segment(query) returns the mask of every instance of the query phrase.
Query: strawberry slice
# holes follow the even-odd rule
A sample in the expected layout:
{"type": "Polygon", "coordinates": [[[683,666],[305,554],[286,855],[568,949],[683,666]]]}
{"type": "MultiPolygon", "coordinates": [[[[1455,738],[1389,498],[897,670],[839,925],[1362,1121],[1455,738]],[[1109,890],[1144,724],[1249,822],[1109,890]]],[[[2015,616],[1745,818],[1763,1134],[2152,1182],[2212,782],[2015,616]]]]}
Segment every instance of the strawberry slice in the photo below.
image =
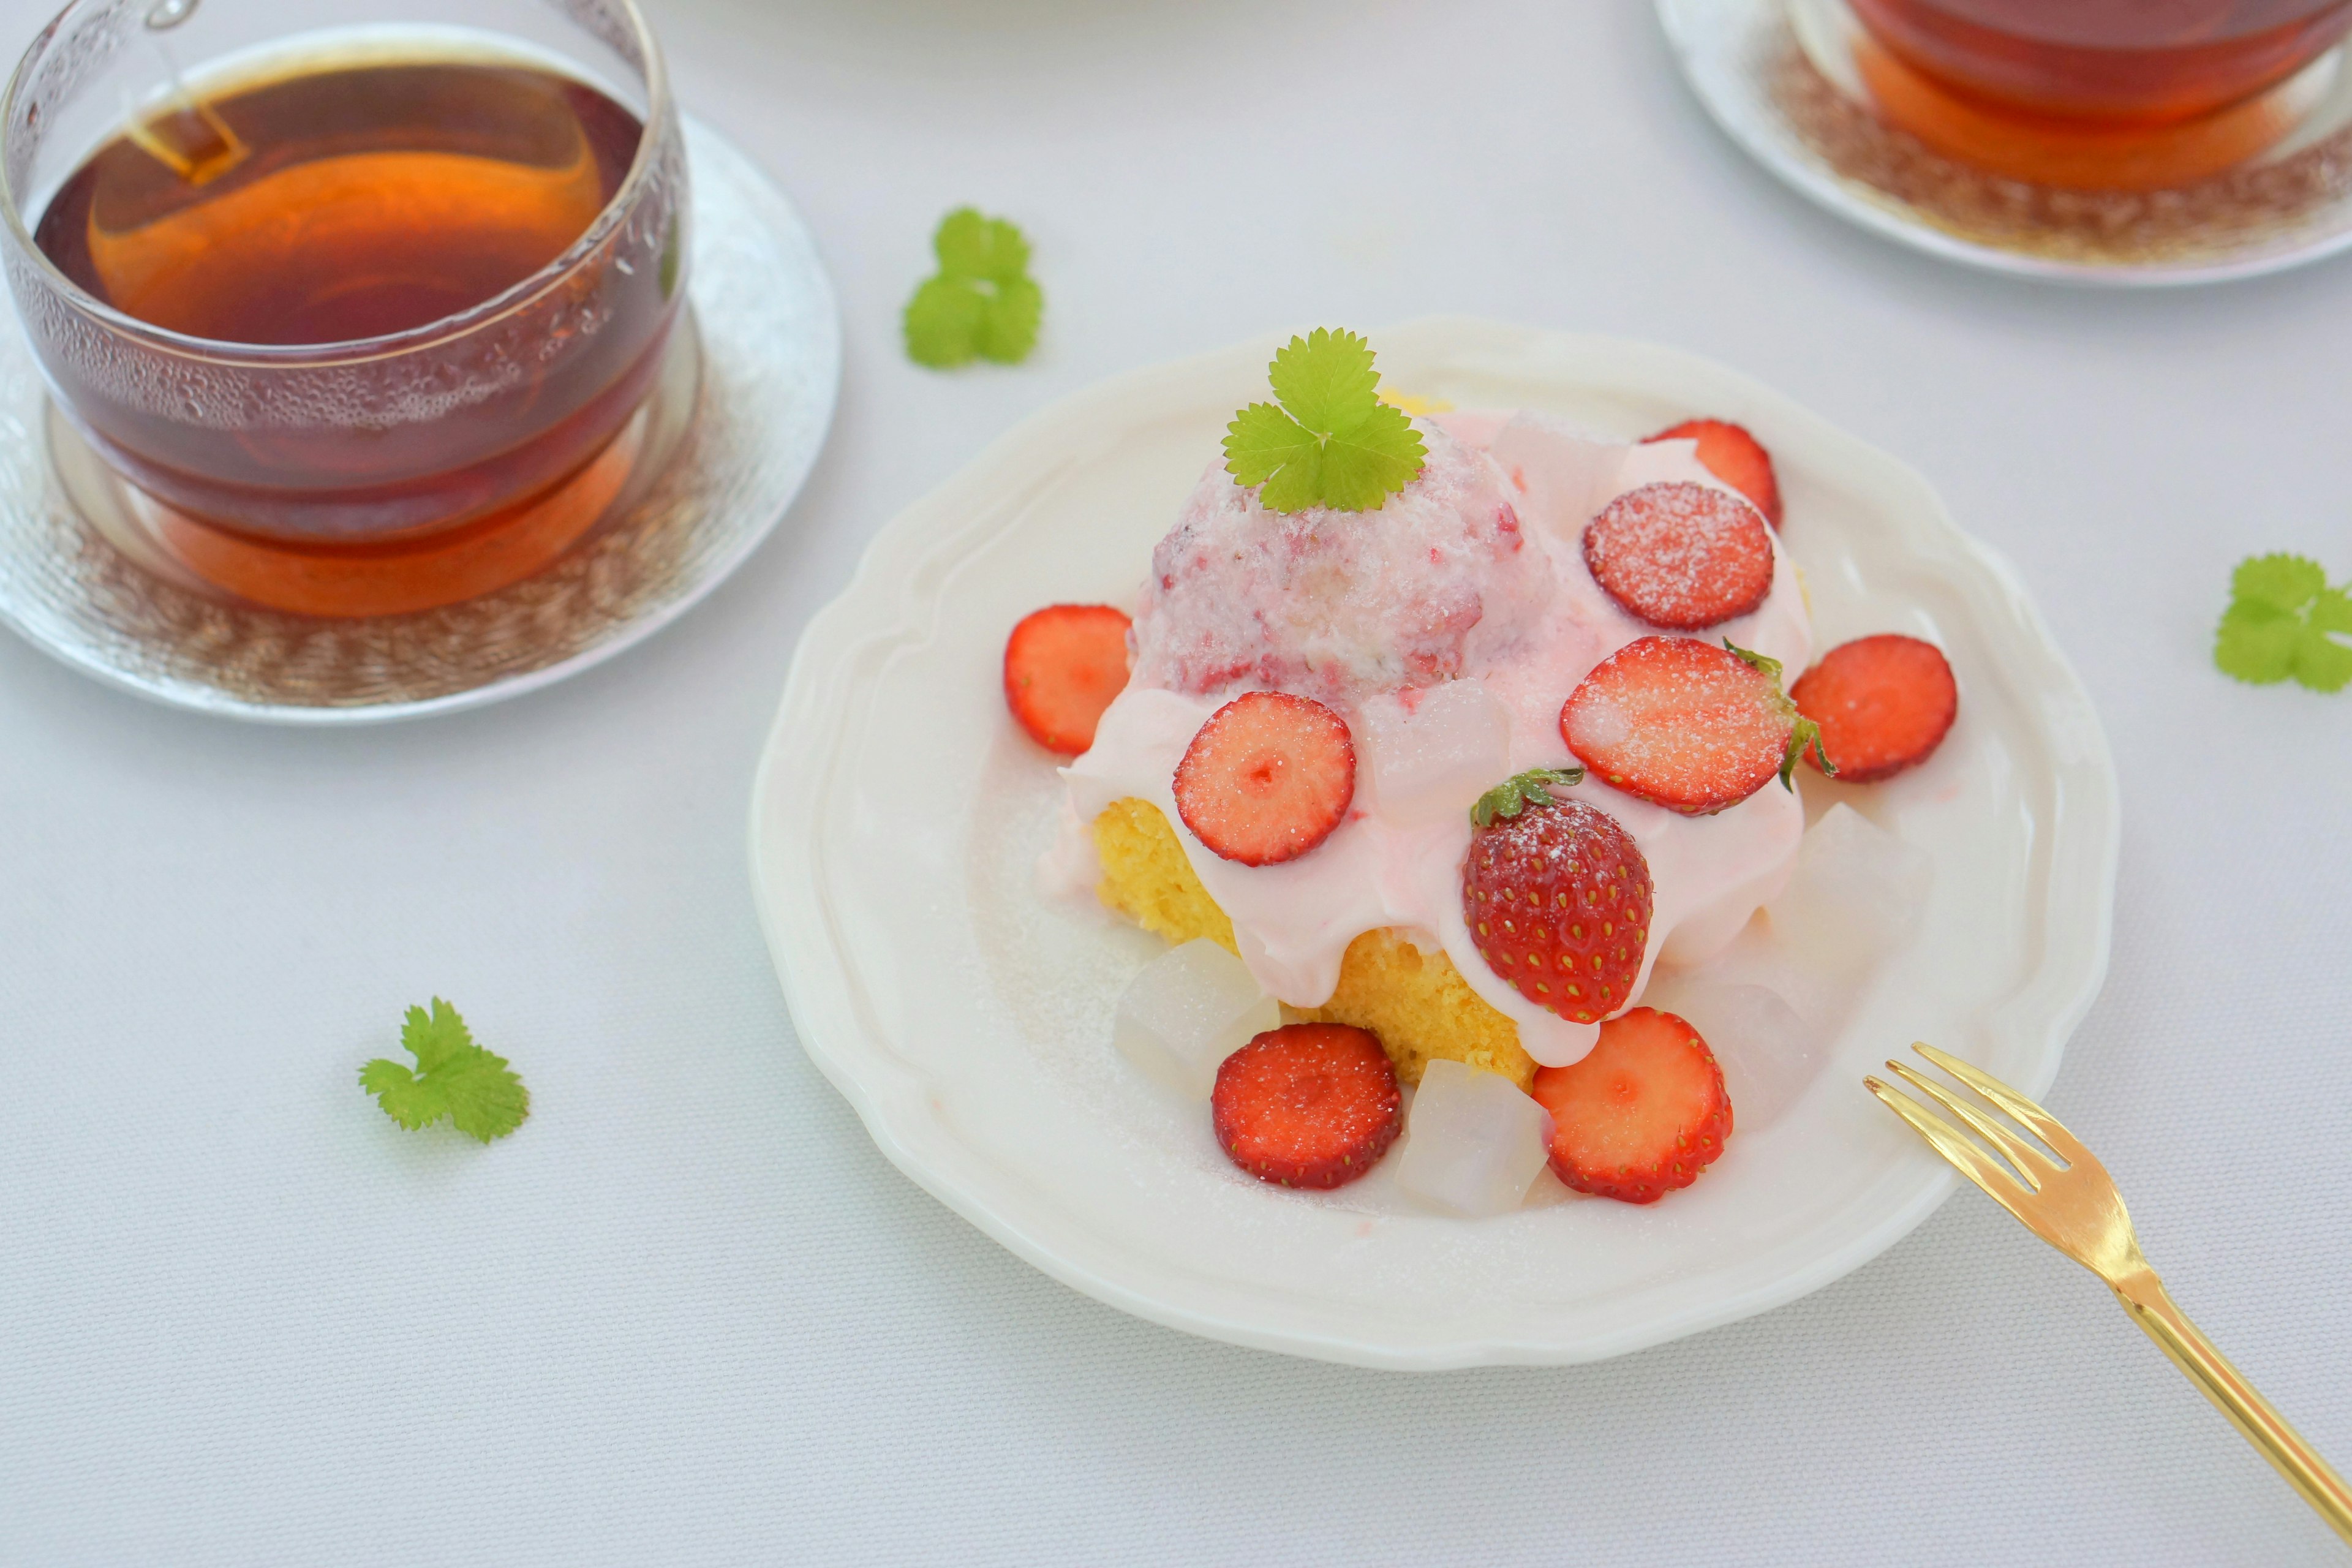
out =
{"type": "Polygon", "coordinates": [[[1528,1000],[1572,1022],[1591,1024],[1629,1001],[1645,955],[1654,900],[1653,878],[1640,847],[1612,816],[1587,802],[1558,799],[1549,788],[1581,781],[1581,770],[1538,770],[1514,777],[1484,795],[1473,812],[1474,831],[1464,866],[1463,916],[1490,969],[1528,1000]]]}
{"type": "Polygon", "coordinates": [[[1784,787],[1806,746],[1818,741],[1819,730],[1780,689],[1780,663],[1727,643],[1721,647],[1690,638],[1650,637],[1634,640],[1594,668],[1564,704],[1559,723],[1569,749],[1609,784],[1633,796],[1685,815],[1713,814],[1746,799],[1778,774],[1784,787]]]}
{"type": "Polygon", "coordinates": [[[1820,743],[1806,753],[1817,767],[1823,746],[1836,762],[1836,775],[1846,782],[1865,783],[1886,779],[1923,762],[1937,749],[1957,716],[1957,685],[1945,655],[1932,644],[1900,634],[1881,634],[1845,643],[1822,657],[1797,680],[1790,694],[1801,712],[1819,727],[1820,743]]]}
{"type": "Polygon", "coordinates": [[[1091,748],[1098,720],[1127,682],[1129,616],[1116,608],[1101,605],[1055,605],[1030,614],[1015,626],[1005,646],[1003,675],[1006,700],[1014,718],[1035,742],[1056,753],[1076,755],[1091,748]]]}
{"type": "Polygon", "coordinates": [[[1172,790],[1180,816],[1203,845],[1221,858],[1254,867],[1290,861],[1318,846],[1343,820],[1352,801],[1356,763],[1350,731],[1339,716],[1319,702],[1286,693],[1260,691],[1244,694],[1218,710],[1196,734],[1175,773],[1172,790]]]}
{"type": "Polygon", "coordinates": [[[1538,1068],[1529,1092],[1553,1118],[1549,1162],[1562,1182],[1575,1190],[1633,1204],[1653,1204],[1668,1192],[1688,1186],[1722,1153],[1734,1121],[1720,1066],[1700,1035],[1678,1016],[1640,1006],[1602,1024],[1598,1043],[1583,1059],[1566,1067],[1538,1068]]]}
{"type": "Polygon", "coordinates": [[[1773,553],[1768,527],[1757,509],[1725,490],[1696,483],[1671,482],[1644,485],[1612,500],[1589,524],[1582,538],[1586,563],[1595,580],[1625,611],[1654,626],[1675,630],[1703,629],[1752,612],[1763,603],[1773,584],[1773,553]]]}
{"type": "Polygon", "coordinates": [[[1374,1034],[1359,1027],[1329,1023],[1298,1023],[1259,1034],[1221,1065],[1214,1082],[1212,1103],[1217,1141],[1237,1165],[1261,1181],[1296,1187],[1330,1189],[1362,1177],[1387,1150],[1402,1131],[1401,1093],[1391,1063],[1374,1034]]]}
{"type": "Polygon", "coordinates": [[[1699,462],[1719,479],[1747,496],[1777,531],[1782,522],[1783,513],[1775,468],[1768,450],[1743,426],[1716,418],[1691,419],[1645,438],[1643,444],[1679,439],[1696,439],[1699,462]]]}

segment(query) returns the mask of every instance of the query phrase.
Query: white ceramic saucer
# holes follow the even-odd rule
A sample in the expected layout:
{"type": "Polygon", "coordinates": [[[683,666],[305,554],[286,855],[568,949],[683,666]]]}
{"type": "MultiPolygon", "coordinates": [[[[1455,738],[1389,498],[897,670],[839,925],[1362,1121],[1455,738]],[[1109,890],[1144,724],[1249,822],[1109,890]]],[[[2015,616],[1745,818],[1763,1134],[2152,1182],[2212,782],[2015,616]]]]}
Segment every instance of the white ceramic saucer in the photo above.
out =
{"type": "Polygon", "coordinates": [[[2336,54],[2316,62],[2291,88],[2303,110],[2295,132],[2261,157],[2192,185],[2148,192],[2089,192],[2044,186],[1988,174],[1942,156],[1872,115],[1843,36],[1855,26],[1841,0],[1656,0],[1659,20],[1689,85],[1719,127],[1772,174],[1825,208],[1881,235],[1945,258],[2005,273],[2119,288],[2182,285],[2254,276],[2305,264],[2352,247],[2352,68],[2336,54]]]}
{"type": "Polygon", "coordinates": [[[442,609],[364,619],[317,619],[241,606],[180,587],[131,563],[75,510],[49,455],[47,395],[28,346],[13,324],[0,328],[0,621],[72,668],[151,700],[226,717],[284,724],[347,726],[472,708],[547,686],[623,651],[682,615],[735,569],[779,521],[822,449],[836,400],[842,349],[834,296],[813,240],[792,205],[740,151],[690,117],[684,125],[694,193],[688,294],[701,346],[700,398],[676,453],[647,490],[551,567],[506,589],[442,609]]]}
{"type": "Polygon", "coordinates": [[[1744,422],[1774,451],[1787,500],[1786,542],[1808,572],[1821,644],[1890,628],[1929,636],[1948,650],[1964,687],[1960,722],[1928,765],[1874,791],[1870,812],[1934,857],[1936,885],[1922,935],[1863,997],[1821,1078],[1773,1124],[1740,1134],[1699,1184],[1652,1207],[1568,1200],[1477,1223],[1414,1211],[1382,1173],[1326,1195],[1266,1187],[1240,1174],[1215,1146],[1206,1111],[1146,1084],[1109,1046],[1114,1000],[1160,943],[1102,917],[1042,901],[1033,878],[1060,795],[1054,765],[1006,717],[998,673],[1004,635],[1023,613],[1055,600],[1126,602],[1237,405],[1260,393],[1276,337],[1114,380],[1035,416],[881,531],[851,585],[812,623],[796,655],[754,789],[751,860],[761,914],[801,1042],[898,1168],[1010,1249],[1081,1291],[1155,1321],[1237,1343],[1362,1364],[1411,1369],[1601,1359],[1769,1309],[1834,1280],[1905,1236],[1951,1190],[1951,1173],[1859,1087],[1861,1073],[1923,1037],[2040,1094],[2105,971],[2118,826],[2116,778],[2086,696],[2006,568],[1958,531],[1919,476],[1743,375],[1664,349],[1464,320],[1431,320],[1370,334],[1391,387],[1466,407],[1536,407],[1633,437],[1700,412],[1744,422]]]}

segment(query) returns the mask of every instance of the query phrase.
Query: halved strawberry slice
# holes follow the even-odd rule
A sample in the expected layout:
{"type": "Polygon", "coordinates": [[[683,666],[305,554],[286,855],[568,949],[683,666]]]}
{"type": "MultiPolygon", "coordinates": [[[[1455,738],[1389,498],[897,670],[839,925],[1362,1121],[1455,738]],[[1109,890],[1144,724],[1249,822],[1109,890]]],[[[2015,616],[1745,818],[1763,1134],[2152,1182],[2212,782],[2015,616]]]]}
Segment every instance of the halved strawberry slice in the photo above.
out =
{"type": "Polygon", "coordinates": [[[1644,444],[1678,439],[1696,439],[1699,462],[1719,479],[1746,495],[1776,530],[1781,525],[1783,513],[1774,465],[1767,449],[1743,426],[1720,419],[1700,418],[1686,421],[1645,438],[1644,444]]]}
{"type": "Polygon", "coordinates": [[[1173,794],[1180,816],[1203,845],[1221,858],[1254,867],[1291,860],[1319,845],[1344,819],[1352,800],[1356,763],[1349,730],[1339,715],[1319,702],[1284,692],[1248,692],[1220,708],[1196,734],[1174,774],[1173,794]]]}
{"type": "Polygon", "coordinates": [[[1688,1186],[1721,1154],[1733,1125],[1732,1109],[1719,1065],[1701,1036],[1681,1017],[1647,1007],[1637,1007],[1601,1025],[1599,1041],[1586,1058],[1567,1067],[1538,1068],[1529,1092],[1553,1118],[1549,1163],[1563,1183],[1575,1190],[1633,1204],[1653,1204],[1668,1192],[1688,1186]]]}
{"type": "Polygon", "coordinates": [[[1957,717],[1957,687],[1948,660],[1935,645],[1900,634],[1881,634],[1844,643],[1822,657],[1797,680],[1790,694],[1801,712],[1820,727],[1820,744],[1806,753],[1816,764],[1822,747],[1836,760],[1838,778],[1863,784],[1888,778],[1925,761],[1935,751],[1957,717]]]}
{"type": "Polygon", "coordinates": [[[1129,616],[1106,605],[1055,605],[1032,613],[1015,626],[1005,646],[1003,677],[1006,700],[1013,716],[1036,742],[1058,753],[1076,756],[1091,747],[1098,720],[1127,682],[1129,616]]]}
{"type": "Polygon", "coordinates": [[[1780,689],[1779,662],[1727,643],[1720,647],[1691,638],[1650,637],[1634,640],[1594,668],[1562,707],[1560,733],[1572,752],[1613,788],[1685,815],[1712,814],[1741,802],[1777,775],[1786,787],[1797,760],[1820,733],[1780,689]]]}
{"type": "Polygon", "coordinates": [[[1264,1182],[1297,1187],[1329,1189],[1360,1178],[1381,1157],[1402,1131],[1401,1094],[1392,1065],[1375,1035],[1359,1027],[1329,1023],[1299,1023],[1262,1033],[1224,1060],[1216,1076],[1212,1100],[1216,1139],[1238,1166],[1264,1182]]]}
{"type": "Polygon", "coordinates": [[[1774,562],[1769,531],[1759,511],[1735,495],[1701,483],[1670,482],[1645,485],[1615,498],[1588,524],[1582,540],[1586,563],[1597,583],[1628,613],[1654,626],[1678,630],[1698,630],[1748,614],[1762,605],[1772,586],[1774,562]]]}

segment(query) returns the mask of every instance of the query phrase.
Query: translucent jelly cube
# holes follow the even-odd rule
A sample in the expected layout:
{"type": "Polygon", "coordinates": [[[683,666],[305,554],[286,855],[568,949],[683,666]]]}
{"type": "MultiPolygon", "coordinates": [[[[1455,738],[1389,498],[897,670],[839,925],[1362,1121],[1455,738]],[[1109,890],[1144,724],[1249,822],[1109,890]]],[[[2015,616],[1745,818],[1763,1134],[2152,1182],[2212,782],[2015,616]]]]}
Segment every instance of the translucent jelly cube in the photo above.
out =
{"type": "Polygon", "coordinates": [[[1169,951],[1144,967],[1129,984],[1115,1011],[1114,1047],[1146,1076],[1191,1098],[1207,1100],[1223,1060],[1257,1034],[1280,1026],[1277,1002],[1266,995],[1240,960],[1213,941],[1196,939],[1169,951]]]}
{"type": "Polygon", "coordinates": [[[1400,1188],[1426,1202],[1469,1217],[1484,1217],[1517,1209],[1545,1163],[1551,1121],[1540,1106],[1505,1078],[1448,1059],[1430,1062],[1412,1101],[1396,1177],[1400,1188]]]}
{"type": "Polygon", "coordinates": [[[1737,1130],[1758,1131],[1779,1119],[1823,1069],[1832,1039],[1776,990],[1759,984],[1689,979],[1675,986],[1668,1008],[1699,1031],[1722,1067],[1737,1130]]]}
{"type": "Polygon", "coordinates": [[[1489,454],[1525,495],[1524,510],[1534,523],[1578,539],[1591,519],[1621,487],[1620,476],[1629,458],[1628,448],[1607,437],[1590,436],[1565,421],[1524,411],[1512,418],[1494,438],[1489,454]]]}
{"type": "Polygon", "coordinates": [[[1509,731],[1507,710],[1479,681],[1474,679],[1446,682],[1421,692],[1410,710],[1397,699],[1382,699],[1365,705],[1364,763],[1371,798],[1381,812],[1402,824],[1417,824],[1467,811],[1484,792],[1504,779],[1507,766],[1509,731]]]}
{"type": "Polygon", "coordinates": [[[1774,932],[1805,959],[1843,969],[1858,969],[1902,947],[1916,932],[1934,879],[1931,858],[1841,802],[1807,829],[1790,884],[1768,909],[1774,932]]]}

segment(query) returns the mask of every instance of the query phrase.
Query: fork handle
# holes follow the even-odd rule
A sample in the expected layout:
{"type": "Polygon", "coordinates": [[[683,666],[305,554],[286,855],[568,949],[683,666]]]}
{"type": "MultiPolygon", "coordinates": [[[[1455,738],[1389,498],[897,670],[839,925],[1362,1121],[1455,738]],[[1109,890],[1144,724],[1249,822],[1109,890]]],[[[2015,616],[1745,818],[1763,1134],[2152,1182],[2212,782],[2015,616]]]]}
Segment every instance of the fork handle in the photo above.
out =
{"type": "Polygon", "coordinates": [[[2174,1303],[2153,1269],[2109,1284],[2134,1321],[2347,1544],[2352,1544],[2352,1489],[2289,1425],[2174,1303]]]}

